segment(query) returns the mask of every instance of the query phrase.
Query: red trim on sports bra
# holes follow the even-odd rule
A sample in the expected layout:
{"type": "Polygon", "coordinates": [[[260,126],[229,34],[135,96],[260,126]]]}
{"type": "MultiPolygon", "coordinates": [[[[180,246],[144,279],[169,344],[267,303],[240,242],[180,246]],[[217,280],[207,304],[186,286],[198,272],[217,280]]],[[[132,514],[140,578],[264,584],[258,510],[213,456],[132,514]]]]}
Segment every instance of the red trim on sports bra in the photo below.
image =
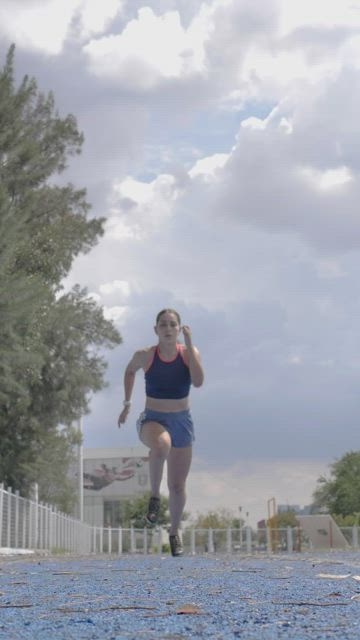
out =
{"type": "Polygon", "coordinates": [[[180,350],[181,353],[181,346],[178,342],[177,344],[177,351],[175,357],[171,360],[164,360],[161,356],[159,349],[159,344],[156,348],[156,352],[159,358],[163,363],[168,364],[174,362],[177,358],[180,350]]]}

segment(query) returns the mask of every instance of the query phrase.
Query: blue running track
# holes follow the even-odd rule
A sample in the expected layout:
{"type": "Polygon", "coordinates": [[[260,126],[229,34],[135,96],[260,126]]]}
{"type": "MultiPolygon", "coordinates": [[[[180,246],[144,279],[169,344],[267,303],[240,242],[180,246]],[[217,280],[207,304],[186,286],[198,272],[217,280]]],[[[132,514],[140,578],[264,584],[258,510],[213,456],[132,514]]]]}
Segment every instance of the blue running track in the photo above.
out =
{"type": "Polygon", "coordinates": [[[291,639],[360,639],[360,554],[355,552],[279,556],[275,557],[203,556],[173,558],[169,556],[142,556],[68,558],[36,557],[0,559],[0,640],[69,640],[73,639],[134,640],[230,639],[239,638],[246,640],[291,639]]]}

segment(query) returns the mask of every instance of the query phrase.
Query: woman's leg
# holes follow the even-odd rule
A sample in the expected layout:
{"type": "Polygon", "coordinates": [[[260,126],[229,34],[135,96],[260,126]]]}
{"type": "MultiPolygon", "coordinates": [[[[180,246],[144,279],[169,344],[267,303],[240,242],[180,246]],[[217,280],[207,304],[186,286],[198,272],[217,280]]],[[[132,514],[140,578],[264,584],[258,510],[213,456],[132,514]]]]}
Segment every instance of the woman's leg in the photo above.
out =
{"type": "Polygon", "coordinates": [[[151,495],[155,497],[160,497],[160,486],[162,478],[164,465],[165,460],[168,458],[171,447],[171,439],[168,433],[159,423],[153,422],[146,422],[142,427],[140,433],[140,440],[150,449],[149,458],[149,465],[151,492],[151,495]]]}
{"type": "Polygon", "coordinates": [[[169,507],[171,522],[169,535],[177,535],[186,500],[186,491],[185,487],[188,474],[190,469],[192,457],[192,446],[180,448],[171,448],[167,460],[168,481],[169,495],[169,507]]]}

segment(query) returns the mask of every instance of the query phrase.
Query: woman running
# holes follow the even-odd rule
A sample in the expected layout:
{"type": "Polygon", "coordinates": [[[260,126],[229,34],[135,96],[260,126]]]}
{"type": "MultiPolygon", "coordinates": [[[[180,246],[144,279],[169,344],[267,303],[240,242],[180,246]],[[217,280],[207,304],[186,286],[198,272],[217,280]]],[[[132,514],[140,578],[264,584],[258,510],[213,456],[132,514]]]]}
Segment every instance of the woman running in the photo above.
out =
{"type": "Polygon", "coordinates": [[[124,378],[124,390],[125,394],[124,407],[118,419],[118,426],[124,423],[128,416],[131,404],[131,398],[136,372],[142,368],[145,373],[146,401],[144,410],[137,421],[137,428],[140,439],[150,450],[149,461],[151,492],[146,519],[149,526],[156,526],[160,508],[160,489],[165,459],[167,463],[167,474],[169,493],[170,528],[169,537],[172,556],[180,556],[184,552],[179,534],[179,528],[186,500],[185,484],[190,469],[194,436],[194,429],[189,407],[189,396],[190,386],[200,387],[205,379],[198,349],[193,345],[191,332],[189,326],[182,326],[179,314],[174,309],[164,309],[158,313],[154,329],[158,339],[158,345],[136,351],[126,368],[124,378]],[[183,333],[185,346],[179,344],[178,339],[181,332],[183,333]]]}

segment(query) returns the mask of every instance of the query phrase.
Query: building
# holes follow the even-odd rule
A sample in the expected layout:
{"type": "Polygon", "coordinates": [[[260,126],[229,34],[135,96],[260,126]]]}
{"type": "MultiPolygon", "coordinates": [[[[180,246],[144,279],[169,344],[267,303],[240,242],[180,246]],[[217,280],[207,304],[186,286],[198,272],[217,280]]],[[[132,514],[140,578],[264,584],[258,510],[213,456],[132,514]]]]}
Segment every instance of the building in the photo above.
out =
{"type": "Polygon", "coordinates": [[[277,513],[280,514],[282,513],[293,512],[297,515],[307,515],[311,514],[311,505],[307,505],[303,507],[299,505],[293,504],[284,504],[282,505],[278,505],[277,509],[277,513]]]}
{"type": "Polygon", "coordinates": [[[143,446],[137,447],[112,449],[98,448],[92,449],[84,448],[82,457],[83,473],[83,517],[84,521],[96,526],[117,527],[121,526],[122,501],[132,499],[142,495],[150,490],[148,449],[143,446]]]}

